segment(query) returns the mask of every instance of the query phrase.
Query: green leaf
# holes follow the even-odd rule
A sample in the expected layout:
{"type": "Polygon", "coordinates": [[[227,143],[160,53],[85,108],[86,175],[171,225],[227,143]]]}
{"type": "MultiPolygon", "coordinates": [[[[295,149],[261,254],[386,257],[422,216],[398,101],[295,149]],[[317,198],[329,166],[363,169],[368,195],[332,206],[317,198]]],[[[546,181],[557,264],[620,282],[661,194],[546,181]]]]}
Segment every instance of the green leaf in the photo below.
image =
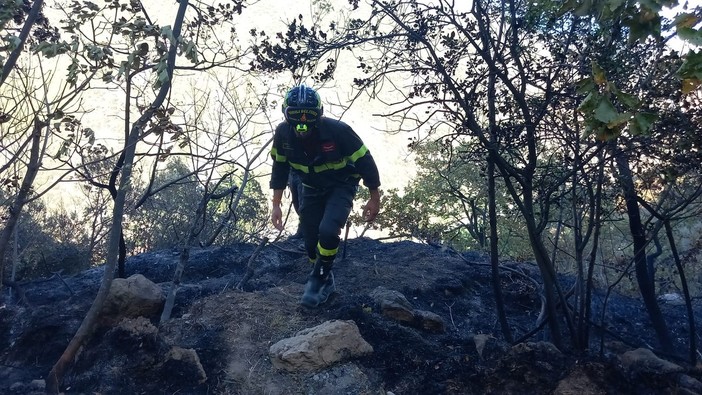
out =
{"type": "Polygon", "coordinates": [[[164,84],[169,81],[169,75],[167,69],[165,69],[161,71],[158,76],[158,81],[160,84],[164,84]]]}
{"type": "Polygon", "coordinates": [[[101,78],[103,82],[112,82],[114,78],[113,73],[110,69],[103,74],[102,78],[101,78]]]}
{"type": "Polygon", "coordinates": [[[694,51],[690,51],[685,57],[683,63],[678,71],[678,75],[683,79],[693,79],[702,80],[702,51],[698,52],[694,51]]]}
{"type": "Polygon", "coordinates": [[[171,26],[165,26],[161,28],[160,32],[160,36],[163,37],[168,38],[171,42],[175,42],[175,38],[174,38],[171,26]]]}
{"type": "Polygon", "coordinates": [[[579,106],[578,109],[581,112],[587,115],[592,113],[598,106],[600,102],[603,98],[600,94],[595,91],[588,94],[588,95],[579,106]]]}
{"type": "Polygon", "coordinates": [[[635,96],[621,91],[615,87],[614,91],[615,95],[620,102],[627,107],[631,109],[639,108],[640,104],[640,100],[635,96]]]}
{"type": "Polygon", "coordinates": [[[677,27],[677,33],[680,38],[694,45],[702,46],[702,31],[687,27],[677,27]]]}
{"type": "Polygon", "coordinates": [[[610,11],[614,11],[624,4],[625,4],[626,0],[609,0],[605,2],[610,11]]]}
{"type": "Polygon", "coordinates": [[[186,59],[190,60],[193,64],[198,62],[198,54],[196,44],[191,40],[185,44],[183,52],[184,52],[186,59]]]}
{"type": "Polygon", "coordinates": [[[676,16],[674,20],[674,24],[678,29],[683,28],[693,28],[697,23],[700,19],[695,14],[689,13],[681,13],[676,16]]]}
{"type": "Polygon", "coordinates": [[[661,18],[659,14],[651,9],[646,7],[642,7],[639,11],[630,15],[630,18],[625,21],[625,24],[630,28],[629,37],[629,42],[632,43],[636,42],[641,39],[644,39],[649,36],[659,37],[661,34],[661,18]]]}
{"type": "Polygon", "coordinates": [[[639,0],[639,4],[643,7],[641,8],[647,8],[651,11],[657,13],[661,11],[662,9],[662,4],[660,4],[660,1],[656,0],[639,0]]]}
{"type": "Polygon", "coordinates": [[[651,113],[639,112],[641,113],[636,113],[629,123],[629,130],[632,135],[647,134],[650,130],[653,124],[658,118],[657,114],[651,113]]]}
{"type": "Polygon", "coordinates": [[[604,71],[598,63],[593,60],[592,63],[592,73],[594,81],[596,84],[601,86],[607,82],[607,79],[604,71]]]}
{"type": "Polygon", "coordinates": [[[574,10],[573,12],[578,16],[582,16],[582,17],[590,15],[592,7],[593,0],[583,0],[574,10]]]}
{"type": "Polygon", "coordinates": [[[588,94],[595,90],[596,86],[592,78],[585,78],[580,81],[576,83],[576,92],[580,94],[588,94]]]}
{"type": "Polygon", "coordinates": [[[95,141],[95,132],[90,128],[86,128],[82,130],[84,136],[88,138],[88,141],[90,145],[93,145],[95,141]]]}
{"type": "Polygon", "coordinates": [[[566,13],[573,10],[578,4],[577,0],[568,0],[563,4],[557,12],[557,16],[560,17],[564,15],[566,13]]]}
{"type": "Polygon", "coordinates": [[[21,43],[21,39],[18,37],[14,35],[9,35],[11,36],[5,37],[5,40],[9,42],[9,50],[13,50],[17,48],[21,43]]]}
{"type": "Polygon", "coordinates": [[[53,157],[55,159],[59,159],[64,156],[68,154],[68,149],[73,140],[73,136],[69,136],[69,138],[62,143],[53,157]]]}
{"type": "Polygon", "coordinates": [[[607,128],[612,129],[616,129],[623,125],[624,124],[630,121],[632,117],[630,113],[626,112],[617,115],[616,118],[611,121],[607,123],[607,128]]]}
{"type": "Polygon", "coordinates": [[[84,3],[89,10],[94,11],[99,11],[100,9],[98,5],[92,2],[88,2],[90,1],[84,3]]]}
{"type": "Polygon", "coordinates": [[[599,102],[594,112],[594,118],[604,123],[608,123],[616,121],[620,116],[615,107],[608,98],[603,97],[599,102]]]}

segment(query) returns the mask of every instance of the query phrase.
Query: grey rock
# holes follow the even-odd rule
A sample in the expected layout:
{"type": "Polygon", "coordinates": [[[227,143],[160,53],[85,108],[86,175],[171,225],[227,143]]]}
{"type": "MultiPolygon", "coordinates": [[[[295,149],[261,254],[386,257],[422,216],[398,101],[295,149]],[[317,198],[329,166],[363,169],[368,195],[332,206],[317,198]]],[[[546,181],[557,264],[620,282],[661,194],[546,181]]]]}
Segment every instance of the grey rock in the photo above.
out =
{"type": "Polygon", "coordinates": [[[126,279],[115,279],[112,283],[109,294],[103,307],[102,314],[103,321],[108,321],[110,325],[118,322],[121,318],[128,317],[151,316],[159,312],[163,305],[165,299],[161,288],[141,274],[135,274],[126,279]]]}
{"type": "Polygon", "coordinates": [[[292,372],[305,371],[315,371],[329,366],[341,361],[368,354],[373,352],[373,348],[361,336],[355,322],[349,321],[334,320],[325,322],[317,326],[300,331],[293,337],[281,340],[269,347],[269,355],[273,364],[276,368],[292,372]]]}
{"type": "Polygon", "coordinates": [[[420,328],[426,331],[438,333],[441,333],[445,331],[445,324],[443,319],[439,315],[432,312],[420,310],[415,310],[415,320],[420,328]]]}
{"type": "Polygon", "coordinates": [[[639,348],[635,350],[626,352],[620,356],[620,361],[622,366],[626,373],[631,375],[644,374],[653,374],[660,375],[683,372],[685,369],[678,365],[660,358],[654,354],[651,350],[643,348],[639,348]]]}
{"type": "Polygon", "coordinates": [[[370,295],[379,307],[382,314],[387,317],[396,321],[410,323],[414,321],[414,308],[402,293],[382,287],[378,287],[370,293],[370,295]]]}

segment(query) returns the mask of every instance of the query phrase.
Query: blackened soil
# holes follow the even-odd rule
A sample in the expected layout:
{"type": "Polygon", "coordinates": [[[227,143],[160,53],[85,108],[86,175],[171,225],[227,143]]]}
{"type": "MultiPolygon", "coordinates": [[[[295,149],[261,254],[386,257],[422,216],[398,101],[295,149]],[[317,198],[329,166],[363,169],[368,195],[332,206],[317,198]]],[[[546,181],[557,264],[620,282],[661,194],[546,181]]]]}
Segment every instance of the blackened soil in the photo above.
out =
{"type": "MultiPolygon", "coordinates": [[[[545,330],[534,330],[541,307],[539,272],[531,263],[504,262],[500,281],[513,338],[525,342],[519,346],[506,343],[500,330],[487,257],[473,252],[463,254],[409,241],[383,243],[368,239],[351,239],[334,266],[337,294],[318,310],[302,308],[298,303],[310,266],[294,241],[268,244],[254,260],[249,262],[256,246],[246,244],[193,250],[176,298],[172,319],[159,326],[157,317],[150,317],[159,330],[136,339],[122,328],[99,328],[65,376],[62,388],[68,393],[291,394],[332,393],[342,387],[345,393],[444,394],[553,393],[565,378],[586,379],[594,393],[675,393],[669,382],[648,382],[627,377],[616,368],[616,354],[639,347],[657,348],[656,338],[640,300],[611,294],[603,311],[605,292],[595,293],[590,349],[585,353],[566,348],[559,351],[548,346],[550,338],[545,330]],[[375,351],[370,355],[320,372],[294,375],[274,370],[267,353],[272,344],[299,331],[332,319],[353,320],[375,351]],[[445,332],[434,333],[384,317],[369,294],[379,286],[401,292],[415,308],[439,315],[445,324],[445,332]],[[157,356],[172,346],[195,349],[208,378],[204,383],[193,382],[194,373],[159,365],[157,356]],[[240,285],[251,262],[254,276],[240,285]],[[347,377],[355,377],[353,384],[342,383],[347,377]]],[[[2,296],[0,307],[0,393],[31,393],[30,381],[44,378],[73,336],[95,295],[103,272],[101,267],[67,278],[50,278],[23,284],[24,298],[2,296]]],[[[167,290],[179,257],[178,251],[157,251],[129,258],[126,275],[141,274],[167,290]]],[[[684,306],[662,305],[676,343],[677,355],[669,358],[682,364],[690,337],[684,306]]],[[[697,323],[702,320],[702,307],[697,304],[697,323]]],[[[571,280],[563,277],[564,288],[571,280]]]]}

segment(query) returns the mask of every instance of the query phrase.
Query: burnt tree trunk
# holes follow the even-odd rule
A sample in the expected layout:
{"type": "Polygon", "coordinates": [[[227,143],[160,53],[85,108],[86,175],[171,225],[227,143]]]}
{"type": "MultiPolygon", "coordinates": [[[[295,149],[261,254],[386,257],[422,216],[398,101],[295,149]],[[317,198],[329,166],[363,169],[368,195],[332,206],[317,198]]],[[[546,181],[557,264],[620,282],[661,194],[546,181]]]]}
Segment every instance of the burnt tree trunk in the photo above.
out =
{"type": "Polygon", "coordinates": [[[636,190],[630,165],[626,154],[616,145],[616,141],[611,141],[609,146],[615,160],[620,184],[625,202],[630,231],[634,248],[634,265],[637,283],[645,306],[661,346],[665,352],[672,352],[673,348],[671,336],[659,306],[657,302],[647,263],[646,248],[647,242],[643,225],[641,219],[636,190]]]}

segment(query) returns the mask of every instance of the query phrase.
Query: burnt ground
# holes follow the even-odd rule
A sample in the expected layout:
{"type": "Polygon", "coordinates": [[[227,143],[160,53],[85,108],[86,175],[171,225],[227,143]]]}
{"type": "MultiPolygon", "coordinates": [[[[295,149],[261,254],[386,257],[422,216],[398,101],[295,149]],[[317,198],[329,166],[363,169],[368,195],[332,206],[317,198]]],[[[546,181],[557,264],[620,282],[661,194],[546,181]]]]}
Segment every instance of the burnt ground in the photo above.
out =
{"type": "MultiPolygon", "coordinates": [[[[337,260],[334,271],[338,290],[330,302],[313,311],[297,305],[309,270],[307,259],[290,243],[275,243],[265,247],[255,261],[256,270],[241,290],[237,289],[256,246],[245,244],[194,250],[184,273],[171,320],[158,327],[158,317],[150,317],[159,330],[157,335],[136,338],[115,327],[99,327],[64,377],[62,389],[69,394],[339,394],[498,394],[601,393],[664,394],[682,393],[675,378],[633,374],[622,369],[618,357],[624,351],[642,347],[656,349],[657,343],[641,301],[612,294],[602,315],[603,293],[595,293],[593,316],[598,324],[594,329],[589,353],[555,352],[539,341],[549,341],[543,330],[523,339],[527,343],[514,347],[503,340],[497,319],[487,256],[471,252],[462,254],[408,241],[384,243],[368,239],[353,239],[348,242],[346,258],[337,260]],[[291,374],[274,369],[268,355],[269,346],[302,330],[332,319],[353,320],[375,352],[316,372],[291,374]],[[445,322],[445,332],[435,333],[394,321],[382,315],[369,294],[379,286],[402,292],[415,308],[438,314],[445,322]],[[155,355],[172,345],[196,350],[208,379],[200,384],[186,371],[157,364],[155,355]],[[478,334],[488,335],[485,347],[475,345],[478,334]],[[570,379],[573,389],[562,391],[563,379],[570,379]]],[[[0,393],[31,393],[42,385],[31,380],[43,379],[71,339],[92,302],[103,273],[100,267],[69,277],[38,280],[22,284],[25,299],[11,298],[5,288],[0,299],[0,393]]],[[[541,305],[537,287],[538,270],[530,263],[504,262],[502,281],[509,320],[515,338],[520,339],[533,329],[541,305]]],[[[158,251],[131,257],[127,263],[127,276],[139,273],[167,290],[178,259],[177,251],[158,251]]],[[[688,375],[701,381],[702,369],[684,365],[689,335],[684,306],[663,304],[663,310],[674,337],[679,355],[665,358],[686,367],[688,375]]],[[[702,321],[702,306],[696,302],[696,323],[702,321]]]]}

